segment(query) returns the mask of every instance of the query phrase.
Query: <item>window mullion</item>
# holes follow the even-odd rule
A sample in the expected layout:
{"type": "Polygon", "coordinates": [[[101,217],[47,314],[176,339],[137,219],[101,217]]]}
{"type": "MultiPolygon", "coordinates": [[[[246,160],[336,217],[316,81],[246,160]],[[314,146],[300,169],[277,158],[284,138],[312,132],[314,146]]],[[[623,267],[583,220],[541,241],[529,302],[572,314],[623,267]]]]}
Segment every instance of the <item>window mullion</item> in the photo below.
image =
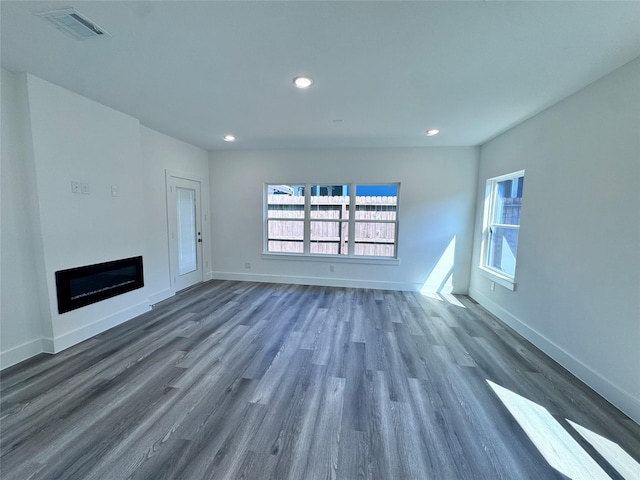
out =
{"type": "Polygon", "coordinates": [[[350,184],[349,218],[348,221],[348,256],[354,256],[355,250],[355,232],[356,192],[356,184],[350,184]]]}
{"type": "Polygon", "coordinates": [[[310,239],[311,227],[310,212],[311,184],[305,184],[304,216],[303,235],[303,253],[308,255],[310,252],[310,239]]]}

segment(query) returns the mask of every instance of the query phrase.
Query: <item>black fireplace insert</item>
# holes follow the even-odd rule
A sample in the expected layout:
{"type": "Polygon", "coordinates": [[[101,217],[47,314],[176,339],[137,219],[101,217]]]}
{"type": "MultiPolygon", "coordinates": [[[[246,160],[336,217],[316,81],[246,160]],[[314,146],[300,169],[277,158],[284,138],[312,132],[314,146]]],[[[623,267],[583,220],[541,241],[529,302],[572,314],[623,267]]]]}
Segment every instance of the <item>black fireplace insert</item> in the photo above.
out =
{"type": "Polygon", "coordinates": [[[144,286],[143,275],[143,265],[142,256],[130,258],[58,271],[55,273],[58,305],[58,310],[60,314],[91,304],[140,288],[144,286]]]}

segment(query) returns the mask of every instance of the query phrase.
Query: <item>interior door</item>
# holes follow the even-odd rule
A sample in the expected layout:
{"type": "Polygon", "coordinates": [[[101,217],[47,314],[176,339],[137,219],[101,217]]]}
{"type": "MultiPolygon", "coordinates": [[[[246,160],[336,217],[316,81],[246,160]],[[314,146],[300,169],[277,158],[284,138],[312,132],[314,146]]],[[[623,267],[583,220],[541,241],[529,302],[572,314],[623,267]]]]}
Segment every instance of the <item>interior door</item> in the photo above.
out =
{"type": "Polygon", "coordinates": [[[168,176],[168,203],[169,225],[170,261],[171,281],[174,292],[181,290],[203,281],[201,211],[200,182],[194,180],[173,176],[168,176]]]}

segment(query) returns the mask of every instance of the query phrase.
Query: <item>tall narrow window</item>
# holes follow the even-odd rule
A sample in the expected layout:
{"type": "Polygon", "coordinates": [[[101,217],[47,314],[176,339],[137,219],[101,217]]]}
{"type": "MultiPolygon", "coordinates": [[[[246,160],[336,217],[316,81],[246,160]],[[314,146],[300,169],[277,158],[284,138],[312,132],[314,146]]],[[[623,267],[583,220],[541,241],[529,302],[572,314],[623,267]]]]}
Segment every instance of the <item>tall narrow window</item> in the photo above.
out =
{"type": "Polygon", "coordinates": [[[523,193],[524,171],[521,171],[487,180],[485,201],[481,266],[485,270],[507,281],[512,286],[515,278],[516,264],[523,193]]]}

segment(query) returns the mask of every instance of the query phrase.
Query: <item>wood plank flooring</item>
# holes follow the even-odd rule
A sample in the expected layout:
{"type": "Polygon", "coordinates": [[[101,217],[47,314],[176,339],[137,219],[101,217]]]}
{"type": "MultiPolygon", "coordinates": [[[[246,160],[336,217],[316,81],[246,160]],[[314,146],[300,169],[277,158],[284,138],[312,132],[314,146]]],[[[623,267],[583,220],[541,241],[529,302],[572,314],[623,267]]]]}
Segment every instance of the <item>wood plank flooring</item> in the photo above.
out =
{"type": "Polygon", "coordinates": [[[459,305],[409,292],[213,281],[161,303],[150,312],[54,356],[42,355],[1,372],[0,475],[2,479],[196,479],[560,479],[572,477],[572,465],[590,460],[587,478],[621,478],[635,474],[640,456],[640,427],[467,297],[456,297],[459,305]],[[555,453],[554,439],[562,437],[573,453],[559,455],[563,465],[552,467],[534,441],[540,433],[555,453]],[[624,450],[611,464],[599,450],[602,436],[624,450]],[[523,419],[539,423],[522,426],[523,419]],[[626,460],[624,467],[611,465],[626,460]]]}

